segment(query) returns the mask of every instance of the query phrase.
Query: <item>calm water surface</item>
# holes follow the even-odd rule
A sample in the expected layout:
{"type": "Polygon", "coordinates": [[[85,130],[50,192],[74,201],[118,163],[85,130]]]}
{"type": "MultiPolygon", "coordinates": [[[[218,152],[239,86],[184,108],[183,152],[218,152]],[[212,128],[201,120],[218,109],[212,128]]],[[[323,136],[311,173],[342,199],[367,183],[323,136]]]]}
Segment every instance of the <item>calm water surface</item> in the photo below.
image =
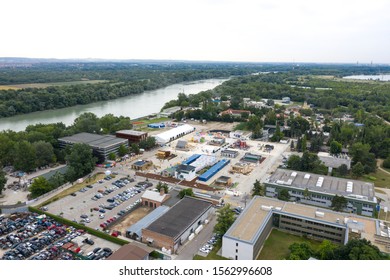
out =
{"type": "Polygon", "coordinates": [[[175,84],[164,88],[133,95],[113,100],[97,102],[85,105],[81,105],[60,109],[37,112],[0,119],[0,131],[10,129],[16,131],[24,130],[28,125],[41,123],[45,124],[50,123],[62,122],[67,125],[71,125],[76,118],[81,114],[87,112],[91,112],[100,117],[106,114],[111,113],[117,116],[123,115],[133,119],[159,112],[165,103],[173,99],[176,99],[179,93],[183,92],[186,94],[195,94],[201,91],[211,89],[219,85],[229,79],[210,79],[184,83],[175,84]]]}

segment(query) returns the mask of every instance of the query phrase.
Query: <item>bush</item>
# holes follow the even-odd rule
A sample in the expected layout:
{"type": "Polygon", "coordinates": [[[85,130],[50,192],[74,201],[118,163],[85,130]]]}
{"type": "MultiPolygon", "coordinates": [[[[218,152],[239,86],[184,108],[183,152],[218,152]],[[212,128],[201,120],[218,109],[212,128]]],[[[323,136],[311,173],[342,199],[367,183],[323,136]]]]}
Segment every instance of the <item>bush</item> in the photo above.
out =
{"type": "Polygon", "coordinates": [[[384,160],[382,166],[385,168],[390,168],[390,156],[384,160]]]}

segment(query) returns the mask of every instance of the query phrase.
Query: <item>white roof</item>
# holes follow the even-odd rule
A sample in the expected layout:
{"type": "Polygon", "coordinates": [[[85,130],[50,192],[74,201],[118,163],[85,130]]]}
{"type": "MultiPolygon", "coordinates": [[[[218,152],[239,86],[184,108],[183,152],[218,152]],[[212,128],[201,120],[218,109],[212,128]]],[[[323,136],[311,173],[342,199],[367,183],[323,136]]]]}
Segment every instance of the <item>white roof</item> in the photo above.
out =
{"type": "Polygon", "coordinates": [[[192,126],[187,124],[185,124],[161,133],[154,136],[158,144],[165,144],[177,138],[178,138],[178,136],[184,133],[185,134],[187,134],[195,130],[196,129],[192,126]]]}
{"type": "Polygon", "coordinates": [[[163,202],[164,198],[166,198],[167,195],[166,194],[160,195],[160,193],[158,192],[147,190],[146,190],[144,194],[143,194],[141,198],[143,199],[147,199],[159,202],[163,202]]]}

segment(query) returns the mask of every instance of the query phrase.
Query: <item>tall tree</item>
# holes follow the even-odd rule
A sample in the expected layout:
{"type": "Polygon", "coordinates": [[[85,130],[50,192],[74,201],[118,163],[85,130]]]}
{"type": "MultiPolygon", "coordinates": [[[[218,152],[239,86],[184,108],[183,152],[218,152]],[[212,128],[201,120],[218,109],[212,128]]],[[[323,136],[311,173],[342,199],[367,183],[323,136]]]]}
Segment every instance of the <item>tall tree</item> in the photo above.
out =
{"type": "Polygon", "coordinates": [[[95,133],[99,133],[100,131],[99,120],[96,115],[90,112],[87,112],[82,114],[77,118],[75,120],[73,126],[74,132],[82,132],[95,133]]]}
{"type": "Polygon", "coordinates": [[[304,242],[302,243],[293,243],[293,244],[289,246],[290,253],[288,259],[291,260],[307,260],[312,256],[314,255],[314,251],[310,246],[308,243],[304,242]]]}
{"type": "Polygon", "coordinates": [[[361,177],[364,173],[364,167],[362,163],[361,162],[357,162],[352,168],[352,175],[356,178],[357,178],[361,177]]]}
{"type": "Polygon", "coordinates": [[[31,171],[35,169],[36,167],[36,152],[34,146],[30,143],[26,141],[22,141],[15,144],[14,148],[12,153],[14,158],[14,165],[15,169],[25,171],[31,171]]]}
{"type": "Polygon", "coordinates": [[[53,188],[56,188],[62,185],[66,182],[65,177],[64,175],[57,171],[48,181],[53,188]]]}
{"type": "Polygon", "coordinates": [[[336,259],[342,260],[346,259],[347,260],[374,260],[389,259],[386,255],[381,253],[377,246],[374,245],[369,241],[363,238],[364,239],[353,239],[349,240],[347,244],[338,249],[335,253],[336,255],[336,259]]]}
{"type": "Polygon", "coordinates": [[[193,189],[191,188],[185,188],[187,189],[182,189],[179,193],[179,197],[182,198],[185,196],[189,196],[193,197],[194,196],[193,189]]]}
{"type": "Polygon", "coordinates": [[[234,222],[235,221],[235,217],[234,213],[231,209],[230,205],[226,204],[224,207],[220,208],[217,212],[217,223],[214,228],[214,232],[220,235],[224,235],[234,222]]]}
{"type": "Polygon", "coordinates": [[[128,148],[127,148],[123,144],[119,146],[118,151],[118,155],[122,157],[123,156],[127,154],[128,152],[128,148]]]}
{"type": "Polygon", "coordinates": [[[323,260],[331,260],[335,259],[335,251],[338,247],[337,245],[328,240],[323,240],[318,249],[317,250],[316,255],[318,259],[323,260]]]}
{"type": "Polygon", "coordinates": [[[337,155],[341,153],[342,149],[342,144],[334,140],[333,140],[330,145],[330,154],[335,155],[337,155]]]}
{"type": "Polygon", "coordinates": [[[347,200],[344,196],[340,196],[336,195],[337,196],[334,196],[332,200],[331,207],[336,211],[343,211],[347,206],[348,201],[347,200]]]}
{"type": "Polygon", "coordinates": [[[260,196],[264,196],[265,194],[265,189],[264,185],[263,185],[256,179],[255,183],[253,184],[252,195],[255,196],[255,195],[260,196]]]}
{"type": "Polygon", "coordinates": [[[53,147],[50,143],[41,141],[39,141],[32,144],[35,150],[36,154],[36,166],[39,167],[51,164],[55,162],[56,161],[56,157],[54,153],[53,147]]]}
{"type": "Polygon", "coordinates": [[[44,194],[52,190],[52,186],[49,183],[44,177],[40,176],[37,178],[35,178],[29,189],[33,198],[35,198],[44,194]]]}
{"type": "Polygon", "coordinates": [[[83,144],[78,143],[73,145],[70,151],[70,154],[66,156],[66,158],[69,167],[67,173],[67,177],[69,181],[73,181],[77,179],[86,175],[94,170],[97,160],[92,154],[92,150],[90,146],[83,144]]]}
{"type": "Polygon", "coordinates": [[[6,174],[4,171],[0,170],[0,195],[1,195],[7,181],[6,174]]]}
{"type": "Polygon", "coordinates": [[[301,151],[303,152],[307,151],[307,138],[305,134],[302,138],[301,147],[301,151]]]}
{"type": "Polygon", "coordinates": [[[289,201],[290,199],[290,195],[287,189],[282,189],[279,193],[278,195],[278,199],[285,201],[289,201]]]}

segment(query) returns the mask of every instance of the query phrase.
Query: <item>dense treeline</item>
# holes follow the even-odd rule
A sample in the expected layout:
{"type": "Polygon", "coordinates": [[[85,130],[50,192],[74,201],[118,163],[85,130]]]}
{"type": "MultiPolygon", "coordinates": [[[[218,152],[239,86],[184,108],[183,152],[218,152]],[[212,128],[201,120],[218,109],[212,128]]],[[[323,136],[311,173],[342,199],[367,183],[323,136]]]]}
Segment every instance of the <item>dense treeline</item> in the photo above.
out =
{"type": "MultiPolygon", "coordinates": [[[[15,132],[11,130],[0,132],[0,166],[13,166],[16,170],[20,170],[28,172],[46,166],[59,162],[70,162],[67,156],[71,153],[71,149],[59,149],[58,138],[81,132],[86,132],[102,134],[108,134],[123,129],[130,129],[132,126],[128,117],[118,117],[108,114],[100,118],[92,113],[84,113],[77,118],[72,125],[67,127],[63,123],[49,124],[40,124],[28,126],[25,131],[15,132]]],[[[79,176],[77,173],[73,178],[79,176]]]]}
{"type": "Polygon", "coordinates": [[[292,260],[307,260],[311,257],[321,260],[389,260],[390,256],[387,254],[380,252],[379,248],[366,239],[351,239],[344,245],[339,245],[332,242],[328,240],[323,240],[316,250],[307,242],[298,243],[294,243],[291,245],[289,247],[290,252],[287,259],[292,260]]]}
{"type": "Polygon", "coordinates": [[[220,77],[228,77],[234,75],[241,75],[250,73],[255,68],[243,65],[239,67],[228,65],[201,64],[197,65],[186,64],[168,65],[133,65],[116,63],[118,64],[71,64],[59,65],[45,64],[40,66],[25,69],[15,68],[4,68],[0,74],[0,84],[32,83],[78,81],[83,80],[101,80],[101,83],[50,86],[45,88],[27,88],[16,90],[0,90],[0,117],[6,117],[38,111],[61,108],[101,101],[109,100],[163,87],[176,83],[220,77]]]}
{"type": "MultiPolygon", "coordinates": [[[[353,74],[377,74],[390,69],[383,66],[326,65],[308,64],[298,66],[293,64],[222,63],[149,62],[89,62],[46,62],[28,64],[23,67],[16,67],[12,64],[8,67],[2,67],[0,74],[0,85],[31,83],[65,82],[78,81],[99,80],[107,82],[95,84],[87,84],[52,86],[45,88],[29,88],[17,90],[0,90],[0,117],[7,117],[31,112],[68,107],[83,104],[113,99],[163,87],[175,83],[220,77],[238,76],[258,72],[273,72],[267,75],[249,76],[240,80],[233,79],[230,83],[225,84],[220,90],[224,90],[224,95],[230,95],[232,88],[240,94],[241,90],[252,90],[246,94],[252,96],[261,94],[263,98],[289,96],[297,101],[307,100],[312,103],[327,108],[333,108],[334,104],[349,105],[344,96],[346,92],[339,87],[334,98],[327,98],[326,93],[297,87],[293,88],[286,82],[294,84],[303,83],[296,77],[309,74],[333,75],[338,76],[353,74]],[[320,98],[316,98],[318,94],[324,94],[320,98]]],[[[383,106],[371,106],[364,102],[363,106],[369,111],[375,112],[386,119],[390,118],[383,106]]],[[[378,98],[378,101],[387,101],[387,97],[383,95],[383,89],[379,87],[367,101],[378,98]]],[[[355,99],[351,106],[357,107],[359,102],[365,101],[364,94],[355,99]]],[[[304,80],[305,84],[316,83],[310,80],[304,80]]],[[[367,93],[365,89],[361,93],[367,93]]]]}

